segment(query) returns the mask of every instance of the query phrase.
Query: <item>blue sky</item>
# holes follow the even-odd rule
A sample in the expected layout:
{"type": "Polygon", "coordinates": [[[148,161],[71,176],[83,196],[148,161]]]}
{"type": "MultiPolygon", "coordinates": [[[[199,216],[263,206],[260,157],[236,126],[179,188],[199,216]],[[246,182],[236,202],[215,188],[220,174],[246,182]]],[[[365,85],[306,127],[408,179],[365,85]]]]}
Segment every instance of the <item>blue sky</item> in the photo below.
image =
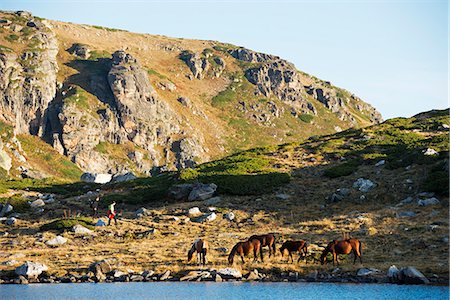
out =
{"type": "Polygon", "coordinates": [[[233,1],[122,1],[90,0],[67,1],[61,0],[41,1],[1,0],[0,5],[1,10],[28,10],[41,17],[77,23],[91,24],[124,29],[136,32],[159,34],[175,37],[218,40],[242,46],[259,51],[278,55],[294,63],[297,68],[349,90],[373,105],[387,118],[402,116],[407,117],[425,110],[448,107],[448,1],[421,1],[331,1],[253,1],[249,0],[233,1]]]}

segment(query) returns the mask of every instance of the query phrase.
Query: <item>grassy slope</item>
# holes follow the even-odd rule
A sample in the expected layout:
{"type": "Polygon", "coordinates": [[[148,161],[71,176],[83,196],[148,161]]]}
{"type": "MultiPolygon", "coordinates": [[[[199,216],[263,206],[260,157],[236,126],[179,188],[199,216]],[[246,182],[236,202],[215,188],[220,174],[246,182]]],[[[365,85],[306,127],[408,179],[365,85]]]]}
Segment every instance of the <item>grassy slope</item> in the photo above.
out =
{"type": "MultiPolygon", "coordinates": [[[[91,240],[82,239],[69,232],[62,233],[69,239],[68,244],[52,250],[35,239],[34,235],[42,225],[60,219],[67,210],[84,215],[88,214],[87,195],[65,198],[47,206],[46,213],[38,217],[25,214],[14,229],[0,225],[0,230],[8,230],[11,234],[6,239],[20,240],[9,253],[23,253],[27,256],[17,261],[35,259],[49,264],[52,273],[81,272],[91,261],[112,256],[120,260],[113,266],[124,270],[130,268],[136,270],[153,269],[159,272],[169,269],[173,271],[196,269],[194,265],[185,264],[185,254],[193,239],[205,235],[210,241],[209,266],[217,268],[226,266],[226,255],[217,250],[221,247],[231,248],[233,244],[254,233],[277,232],[278,243],[288,239],[307,239],[313,254],[329,240],[340,237],[342,232],[349,232],[363,241],[364,267],[374,267],[385,271],[392,264],[399,266],[414,265],[428,276],[435,274],[441,278],[448,278],[448,244],[441,241],[448,233],[448,194],[440,192],[437,197],[441,200],[441,204],[429,207],[418,207],[416,203],[396,205],[402,200],[424,190],[423,185],[428,175],[448,158],[448,132],[441,130],[440,125],[449,123],[448,111],[438,111],[423,117],[389,120],[380,125],[312,139],[306,142],[259,148],[242,152],[220,160],[204,164],[193,170],[187,170],[178,175],[170,174],[102,187],[103,201],[109,201],[108,196],[120,201],[117,209],[123,212],[124,218],[118,228],[96,228],[97,236],[91,240]],[[221,201],[217,206],[218,220],[207,224],[184,223],[169,217],[177,214],[181,219],[188,207],[197,206],[206,211],[206,206],[202,202],[172,203],[166,200],[166,188],[180,177],[186,180],[199,179],[223,175],[230,180],[222,181],[221,186],[235,186],[232,190],[222,190],[221,201]],[[265,191],[259,195],[232,195],[248,186],[253,186],[251,182],[231,180],[247,176],[254,179],[253,184],[258,185],[260,174],[278,174],[291,173],[290,184],[276,184],[277,192],[285,193],[290,198],[280,199],[273,193],[265,191]],[[359,177],[368,178],[377,183],[377,188],[365,194],[361,201],[361,192],[353,190],[347,198],[337,203],[329,203],[323,199],[338,188],[349,187],[359,177]],[[336,178],[325,177],[324,171],[342,165],[341,157],[360,163],[347,175],[336,178]],[[143,205],[151,210],[151,216],[137,220],[133,219],[133,211],[143,205]],[[429,147],[441,152],[436,158],[424,158],[420,151],[429,147]],[[414,218],[395,218],[396,212],[413,210],[418,215],[414,218]],[[222,218],[222,213],[235,212],[237,221],[231,223],[222,218]],[[157,233],[150,238],[143,238],[140,233],[156,227],[157,233]],[[374,163],[382,158],[387,161],[384,167],[374,167],[374,163]],[[431,231],[429,224],[439,225],[431,231]]],[[[235,265],[245,271],[257,268],[263,272],[297,271],[306,274],[313,270],[330,271],[333,267],[314,264],[286,264],[278,255],[264,263],[235,265]]],[[[354,272],[361,266],[344,263],[341,267],[342,272],[354,272]]],[[[44,241],[61,232],[49,230],[43,233],[44,241]]]]}

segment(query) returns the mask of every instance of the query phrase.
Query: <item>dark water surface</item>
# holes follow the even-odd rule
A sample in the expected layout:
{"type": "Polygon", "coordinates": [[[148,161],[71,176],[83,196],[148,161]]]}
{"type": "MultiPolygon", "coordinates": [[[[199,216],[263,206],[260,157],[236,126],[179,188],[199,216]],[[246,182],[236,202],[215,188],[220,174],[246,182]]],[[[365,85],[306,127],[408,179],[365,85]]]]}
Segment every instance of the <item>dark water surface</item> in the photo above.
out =
{"type": "Polygon", "coordinates": [[[105,283],[97,284],[93,283],[73,284],[41,284],[19,285],[0,285],[0,299],[115,299],[325,299],[329,300],[334,299],[420,299],[449,299],[449,286],[401,285],[379,284],[344,284],[322,283],[257,283],[235,282],[213,283],[163,282],[149,283],[105,283]]]}

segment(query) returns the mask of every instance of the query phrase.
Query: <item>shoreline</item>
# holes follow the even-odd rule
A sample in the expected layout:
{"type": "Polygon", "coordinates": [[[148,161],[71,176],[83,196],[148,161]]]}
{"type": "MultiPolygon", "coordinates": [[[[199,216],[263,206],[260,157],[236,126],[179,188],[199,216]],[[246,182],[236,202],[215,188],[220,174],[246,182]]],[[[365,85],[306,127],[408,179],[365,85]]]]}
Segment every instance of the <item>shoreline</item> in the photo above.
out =
{"type": "Polygon", "coordinates": [[[146,282],[150,283],[159,282],[197,282],[201,283],[212,282],[250,282],[273,283],[297,282],[300,283],[327,283],[350,284],[382,284],[405,285],[446,286],[450,286],[449,279],[441,277],[437,278],[428,278],[428,283],[409,281],[392,281],[386,274],[380,273],[375,275],[361,276],[346,273],[340,274],[324,272],[315,274],[315,277],[310,275],[306,276],[298,274],[295,272],[276,274],[264,274],[253,271],[240,277],[225,276],[225,275],[220,276],[216,270],[199,270],[197,271],[182,271],[175,273],[165,272],[162,274],[151,274],[147,271],[140,273],[132,273],[114,274],[111,272],[106,275],[104,279],[100,279],[91,274],[57,276],[49,274],[42,274],[36,278],[27,278],[23,276],[15,276],[10,273],[0,275],[0,285],[5,284],[54,284],[77,283],[127,283],[146,282]],[[198,272],[197,275],[189,275],[193,272],[198,272]]]}

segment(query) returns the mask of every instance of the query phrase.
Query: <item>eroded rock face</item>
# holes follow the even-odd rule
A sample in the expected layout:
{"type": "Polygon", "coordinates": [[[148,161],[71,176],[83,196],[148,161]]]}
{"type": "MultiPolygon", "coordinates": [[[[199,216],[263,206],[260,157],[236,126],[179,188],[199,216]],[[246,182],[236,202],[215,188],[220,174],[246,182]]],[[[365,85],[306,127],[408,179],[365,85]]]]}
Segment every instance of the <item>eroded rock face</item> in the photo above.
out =
{"type": "Polygon", "coordinates": [[[259,62],[263,62],[280,59],[278,56],[271,55],[263,53],[252,51],[248,49],[242,48],[238,48],[236,49],[232,49],[228,50],[228,53],[235,58],[243,61],[255,63],[259,62]]]}
{"type": "Polygon", "coordinates": [[[2,111],[3,117],[7,122],[14,125],[15,133],[29,133],[35,135],[42,135],[45,124],[45,113],[49,103],[52,101],[56,93],[56,76],[58,69],[56,58],[58,51],[58,44],[55,36],[47,25],[29,16],[30,19],[26,25],[30,28],[31,35],[27,40],[32,46],[19,55],[7,50],[0,50],[0,110],[2,111]]]}

